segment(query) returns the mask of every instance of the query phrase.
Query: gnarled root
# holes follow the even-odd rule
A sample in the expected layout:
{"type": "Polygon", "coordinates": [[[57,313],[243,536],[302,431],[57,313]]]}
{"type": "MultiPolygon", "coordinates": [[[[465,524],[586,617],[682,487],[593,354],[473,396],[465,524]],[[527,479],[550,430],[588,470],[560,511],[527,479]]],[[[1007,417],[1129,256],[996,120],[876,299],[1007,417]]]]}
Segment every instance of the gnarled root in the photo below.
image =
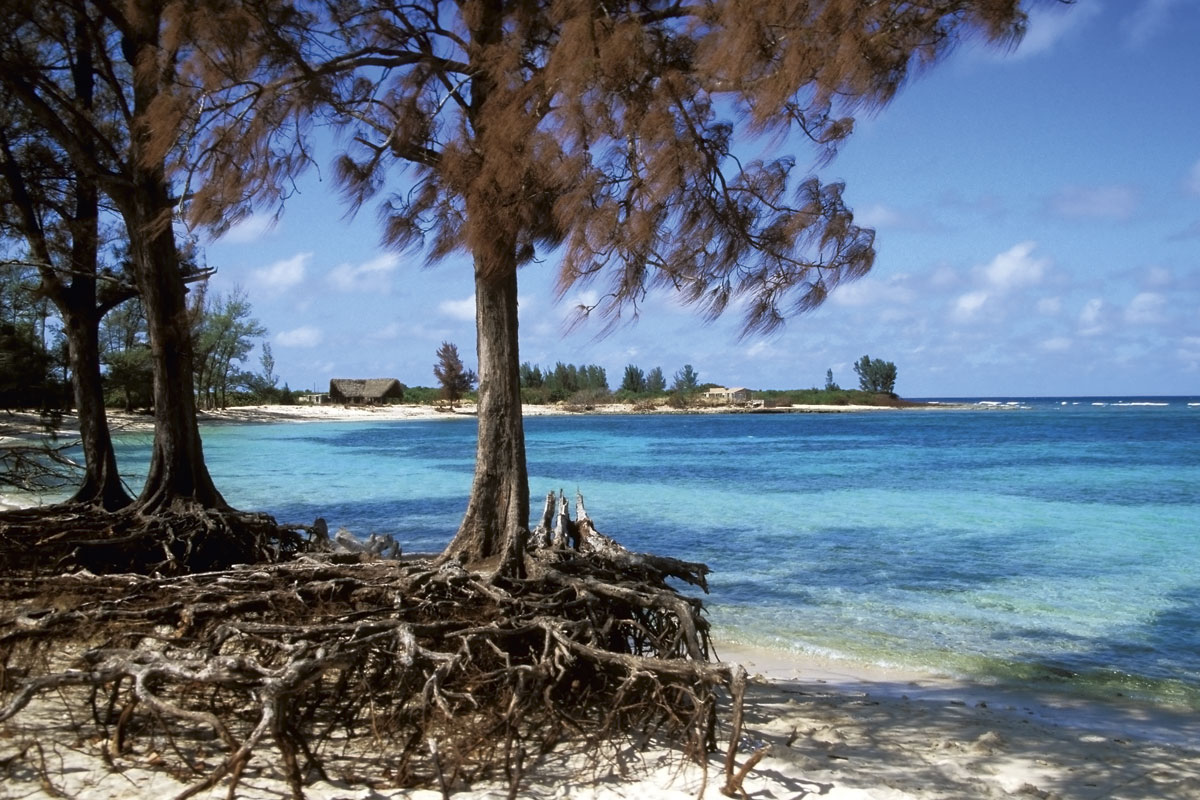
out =
{"type": "Polygon", "coordinates": [[[7,573],[58,574],[85,570],[94,573],[127,573],[172,575],[221,569],[236,565],[286,560],[305,548],[306,539],[293,528],[280,527],[269,515],[188,505],[147,514],[132,506],[112,513],[88,504],[65,504],[0,513],[0,571],[7,573]]]}
{"type": "Polygon", "coordinates": [[[92,703],[92,722],[117,758],[154,747],[171,770],[192,780],[183,798],[227,781],[233,790],[256,756],[276,766],[297,799],[314,775],[383,785],[461,788],[481,779],[506,780],[513,790],[541,756],[567,739],[581,744],[596,762],[628,743],[674,742],[695,758],[705,758],[717,743],[717,701],[729,692],[738,719],[745,673],[728,665],[710,663],[710,642],[700,600],[682,597],[665,583],[671,574],[703,581],[703,566],[639,556],[595,532],[583,513],[577,530],[579,548],[517,548],[524,574],[469,572],[457,563],[374,561],[341,564],[310,555],[286,563],[172,577],[110,576],[0,577],[0,723],[26,713],[32,703],[92,703]]]}

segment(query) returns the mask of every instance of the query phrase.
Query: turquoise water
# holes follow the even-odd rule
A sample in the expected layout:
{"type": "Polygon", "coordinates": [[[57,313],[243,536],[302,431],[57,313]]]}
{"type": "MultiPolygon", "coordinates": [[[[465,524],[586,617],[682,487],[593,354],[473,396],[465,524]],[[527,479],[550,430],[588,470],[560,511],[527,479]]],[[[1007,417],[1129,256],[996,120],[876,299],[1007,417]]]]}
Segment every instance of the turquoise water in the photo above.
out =
{"type": "MultiPolygon", "coordinates": [[[[549,489],[582,490],[598,528],[632,548],[703,561],[712,566],[710,615],[720,638],[787,651],[1104,695],[1125,695],[1200,707],[1200,399],[1173,398],[1148,405],[1096,400],[1021,400],[1002,410],[886,411],[856,414],[800,414],[529,417],[525,423],[534,515],[549,489]]],[[[445,545],[461,517],[473,467],[475,424],[467,417],[456,420],[205,426],[204,449],[217,484],[235,507],[268,511],[284,522],[310,522],[318,515],[359,535],[395,533],[406,551],[435,551],[445,545]]],[[[144,464],[149,436],[121,438],[121,467],[128,473],[144,464]]]]}

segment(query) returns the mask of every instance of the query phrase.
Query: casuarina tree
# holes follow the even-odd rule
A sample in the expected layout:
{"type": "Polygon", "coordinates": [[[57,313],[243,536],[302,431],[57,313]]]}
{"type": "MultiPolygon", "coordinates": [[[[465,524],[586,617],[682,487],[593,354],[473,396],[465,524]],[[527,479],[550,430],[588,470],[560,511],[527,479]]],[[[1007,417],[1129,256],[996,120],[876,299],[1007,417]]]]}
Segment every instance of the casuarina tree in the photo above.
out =
{"type": "MultiPolygon", "coordinates": [[[[602,287],[600,302],[581,310],[613,322],[636,313],[648,289],[671,289],[712,319],[732,305],[743,311],[745,332],[772,331],[789,315],[815,309],[839,283],[866,274],[873,262],[873,232],[855,225],[839,184],[795,173],[792,154],[757,161],[734,156],[735,142],[754,134],[790,135],[815,145],[818,161],[829,158],[854,127],[851,114],[885,105],[915,70],[933,63],[964,36],[978,35],[996,42],[1014,42],[1026,22],[1019,0],[891,0],[884,3],[718,0],[707,3],[465,0],[459,3],[366,1],[331,4],[331,24],[363,67],[336,87],[336,104],[350,147],[338,163],[338,176],[354,206],[378,197],[388,242],[398,247],[423,246],[431,261],[464,251],[473,262],[480,379],[476,469],[466,516],[447,552],[474,559],[498,553],[504,540],[529,524],[529,497],[519,393],[517,270],[540,254],[557,249],[561,294],[591,282],[602,287]],[[408,167],[403,179],[385,175],[394,162],[408,167]]],[[[317,41],[296,51],[317,55],[317,41]]]]}
{"type": "Polygon", "coordinates": [[[433,367],[435,377],[441,387],[442,395],[449,403],[452,409],[457,401],[474,388],[477,378],[473,371],[465,368],[459,355],[457,346],[452,343],[444,341],[439,348],[436,354],[438,360],[433,367]]]}
{"type": "Polygon", "coordinates": [[[177,29],[167,30],[186,19],[186,10],[147,0],[120,4],[92,4],[79,0],[50,4],[16,0],[6,5],[0,37],[0,82],[6,103],[21,107],[47,139],[68,155],[74,169],[112,202],[128,238],[128,262],[148,321],[151,361],[154,368],[155,436],[147,482],[138,501],[139,509],[150,512],[175,507],[225,507],[203,461],[192,388],[192,350],[185,303],[184,271],[174,225],[178,203],[173,177],[189,127],[188,113],[196,97],[179,64],[188,49],[177,29]],[[81,80],[88,85],[88,103],[79,102],[81,80]]]}
{"type": "MultiPolygon", "coordinates": [[[[85,168],[75,165],[65,150],[44,134],[31,110],[6,94],[0,104],[0,240],[21,247],[40,277],[40,293],[54,304],[62,320],[78,416],[84,469],[82,481],[71,502],[92,503],[112,511],[131,502],[121,482],[105,413],[99,353],[99,327],[102,316],[136,291],[120,266],[108,262],[101,270],[101,251],[107,242],[100,225],[100,195],[96,181],[85,168]]],[[[91,153],[100,138],[87,130],[106,114],[103,106],[98,107],[92,69],[95,52],[79,24],[63,30],[60,56],[74,67],[61,79],[62,100],[78,111],[78,117],[62,123],[73,130],[79,146],[91,153]]]]}
{"type": "MultiPolygon", "coordinates": [[[[285,131],[304,132],[290,121],[325,112],[346,144],[334,171],[352,208],[377,201],[387,244],[422,249],[429,262],[465,252],[473,267],[479,378],[479,420],[475,472],[466,514],[446,553],[470,560],[494,555],[530,521],[519,377],[517,275],[520,266],[554,252],[561,294],[589,284],[599,285],[598,302],[578,309],[614,324],[637,314],[648,291],[673,291],[711,320],[732,306],[742,312],[745,333],[774,330],[790,315],[815,309],[838,284],[865,274],[874,261],[873,231],[855,225],[840,183],[828,183],[796,165],[795,155],[750,160],[734,153],[751,136],[773,137],[814,152],[819,167],[853,130],[853,113],[877,109],[890,101],[913,72],[934,63],[966,35],[1009,44],[1020,36],[1026,19],[1020,0],[784,0],[768,3],[726,0],[705,3],[472,0],[349,0],[325,4],[240,3],[247,19],[227,29],[254,32],[253,46],[223,50],[224,76],[257,57],[262,77],[248,82],[260,112],[228,116],[235,121],[204,151],[214,159],[209,174],[239,176],[245,171],[218,168],[222,154],[241,167],[249,150],[285,131]]],[[[195,218],[212,220],[248,195],[240,177],[225,188],[211,180],[190,204],[195,218]]],[[[279,154],[261,174],[268,183],[308,156],[300,145],[262,150],[279,154]]]]}

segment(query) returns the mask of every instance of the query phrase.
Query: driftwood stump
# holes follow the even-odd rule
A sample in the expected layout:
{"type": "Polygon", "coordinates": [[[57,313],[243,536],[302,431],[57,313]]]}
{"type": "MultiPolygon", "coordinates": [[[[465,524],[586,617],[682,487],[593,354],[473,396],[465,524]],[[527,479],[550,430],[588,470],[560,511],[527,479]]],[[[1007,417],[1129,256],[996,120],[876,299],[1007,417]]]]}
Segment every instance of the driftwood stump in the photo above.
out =
{"type": "MultiPolygon", "coordinates": [[[[666,582],[673,577],[706,590],[707,566],[631,552],[596,530],[579,496],[572,521],[562,494],[548,497],[541,525],[509,545],[490,570],[468,570],[456,562],[397,561],[359,553],[352,560],[314,553],[280,563],[174,576],[114,575],[0,575],[0,726],[57,703],[91,710],[78,731],[101,743],[110,763],[154,751],[168,770],[191,781],[182,799],[226,781],[231,797],[252,760],[273,764],[300,799],[307,781],[326,776],[378,786],[462,788],[482,779],[506,781],[515,797],[523,777],[548,750],[573,741],[598,764],[622,747],[655,741],[677,745],[690,758],[703,760],[725,738],[727,788],[740,785],[736,763],[745,675],[742,669],[710,662],[711,646],[701,600],[682,596],[666,582]],[[729,697],[735,723],[719,737],[718,700],[729,697]]],[[[24,733],[0,739],[0,765],[31,752],[24,733]]]]}

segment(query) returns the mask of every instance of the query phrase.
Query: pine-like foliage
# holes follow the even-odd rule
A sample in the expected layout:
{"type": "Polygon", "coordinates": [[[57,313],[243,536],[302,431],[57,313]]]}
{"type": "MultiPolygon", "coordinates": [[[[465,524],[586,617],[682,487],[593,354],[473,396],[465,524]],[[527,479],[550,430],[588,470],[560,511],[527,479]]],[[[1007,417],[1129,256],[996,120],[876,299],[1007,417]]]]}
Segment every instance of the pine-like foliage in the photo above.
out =
{"type": "Polygon", "coordinates": [[[617,321],[655,287],[667,287],[714,318],[736,300],[747,332],[773,330],[789,315],[818,306],[840,282],[862,276],[873,263],[873,232],[855,225],[840,183],[825,183],[812,174],[796,175],[794,155],[753,156],[804,140],[815,152],[814,167],[827,161],[853,129],[851,114],[884,106],[913,72],[934,62],[963,36],[978,35],[999,43],[1016,41],[1026,20],[1018,0],[895,0],[867,3],[856,0],[717,0],[705,3],[572,0],[456,3],[361,0],[338,3],[309,31],[297,31],[290,51],[329,101],[347,149],[337,162],[337,176],[352,206],[377,198],[388,241],[397,246],[423,246],[434,261],[456,251],[468,251],[483,274],[509,272],[545,249],[560,246],[559,292],[595,282],[605,290],[598,305],[579,309],[617,321]],[[386,169],[398,160],[409,168],[404,181],[393,180],[386,169]]]}
{"type": "Polygon", "coordinates": [[[434,374],[441,388],[442,395],[452,406],[467,393],[473,389],[477,379],[474,372],[465,368],[459,355],[457,347],[452,343],[443,341],[436,354],[438,360],[433,367],[434,374]]]}

